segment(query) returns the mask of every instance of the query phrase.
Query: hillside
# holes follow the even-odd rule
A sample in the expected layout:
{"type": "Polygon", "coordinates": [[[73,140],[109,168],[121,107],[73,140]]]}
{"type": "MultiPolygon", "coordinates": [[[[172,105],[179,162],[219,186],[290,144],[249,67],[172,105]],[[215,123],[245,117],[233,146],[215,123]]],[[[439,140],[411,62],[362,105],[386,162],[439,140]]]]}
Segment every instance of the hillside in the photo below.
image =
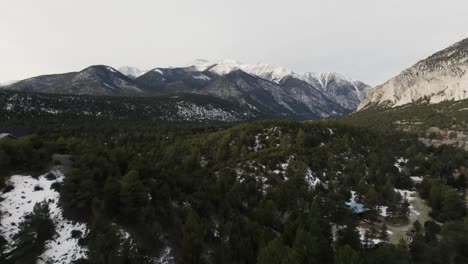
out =
{"type": "Polygon", "coordinates": [[[16,82],[8,86],[2,87],[2,89],[27,92],[43,93],[62,94],[89,95],[116,95],[120,96],[127,95],[136,95],[141,94],[141,90],[136,85],[133,80],[111,67],[102,65],[95,65],[87,68],[79,72],[39,76],[16,82]]]}
{"type": "Polygon", "coordinates": [[[371,107],[375,105],[389,107],[394,107],[416,102],[423,99],[433,103],[455,100],[453,101],[468,99],[468,39],[465,39],[447,48],[438,52],[405,70],[400,74],[384,83],[374,88],[361,103],[357,109],[359,110],[371,107]]]}
{"type": "Polygon", "coordinates": [[[421,140],[427,144],[438,146],[444,144],[455,145],[468,150],[468,100],[442,102],[437,104],[432,104],[428,101],[421,100],[419,102],[391,108],[374,106],[345,117],[337,118],[336,121],[344,124],[369,128],[378,131],[385,131],[398,130],[416,134],[421,140]]]}
{"type": "Polygon", "coordinates": [[[185,94],[148,97],[137,97],[87,96],[44,94],[33,94],[0,90],[0,123],[20,123],[28,125],[28,121],[39,120],[45,123],[64,120],[99,121],[98,120],[109,122],[114,121],[140,121],[155,122],[159,121],[176,122],[207,122],[211,121],[232,122],[256,118],[259,113],[244,108],[231,102],[209,96],[185,94]]]}
{"type": "Polygon", "coordinates": [[[1,217],[0,262],[34,263],[38,259],[68,264],[70,259],[83,263],[97,263],[103,256],[113,263],[257,263],[262,264],[279,263],[333,263],[346,252],[359,260],[374,264],[376,259],[404,259],[407,263],[419,259],[424,263],[436,257],[444,263],[455,257],[463,262],[467,257],[464,250],[465,240],[458,235],[468,231],[463,223],[466,212],[460,193],[464,190],[462,179],[468,172],[454,173],[467,165],[467,153],[450,147],[428,148],[403,134],[373,132],[366,129],[328,123],[305,123],[294,121],[263,121],[223,128],[202,129],[191,126],[160,126],[141,123],[107,123],[104,128],[68,119],[65,126],[51,125],[42,131],[40,136],[0,142],[0,150],[5,188],[0,195],[0,208],[12,208],[1,217]],[[427,201],[430,212],[408,249],[404,241],[397,245],[389,243],[398,227],[417,227],[418,203],[422,203],[418,195],[427,201]],[[59,151],[72,154],[72,167],[65,176],[55,167],[50,168],[50,154],[59,151]],[[41,174],[33,177],[26,171],[18,171],[25,163],[41,174]],[[48,245],[60,245],[60,250],[48,251],[48,245]],[[422,181],[415,191],[414,176],[422,181]],[[73,122],[80,124],[76,129],[70,129],[73,122]],[[431,247],[432,255],[426,256],[427,247],[431,247]]]}

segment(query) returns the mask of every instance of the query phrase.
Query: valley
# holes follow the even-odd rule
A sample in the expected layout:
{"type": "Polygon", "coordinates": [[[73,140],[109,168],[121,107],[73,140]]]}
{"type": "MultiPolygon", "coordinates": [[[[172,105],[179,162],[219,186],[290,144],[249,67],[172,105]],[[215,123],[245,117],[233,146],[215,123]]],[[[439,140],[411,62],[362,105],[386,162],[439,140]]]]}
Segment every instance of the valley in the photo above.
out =
{"type": "Polygon", "coordinates": [[[247,64],[226,60],[212,62],[203,60],[182,67],[154,68],[145,72],[130,66],[117,70],[110,66],[95,65],[77,72],[37,76],[0,87],[0,262],[5,264],[30,263],[117,263],[167,264],[178,263],[334,263],[338,264],[429,263],[464,263],[468,262],[467,247],[468,113],[468,100],[460,96],[465,88],[466,39],[424,60],[385,83],[374,88],[334,73],[297,73],[288,69],[263,63],[247,64]]]}

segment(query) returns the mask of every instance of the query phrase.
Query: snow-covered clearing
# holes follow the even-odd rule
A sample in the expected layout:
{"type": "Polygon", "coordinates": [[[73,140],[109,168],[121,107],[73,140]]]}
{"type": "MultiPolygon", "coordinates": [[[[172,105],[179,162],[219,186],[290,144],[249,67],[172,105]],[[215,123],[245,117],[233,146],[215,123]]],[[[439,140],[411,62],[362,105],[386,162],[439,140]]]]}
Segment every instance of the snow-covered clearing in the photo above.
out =
{"type": "Polygon", "coordinates": [[[88,231],[86,224],[69,221],[63,217],[62,210],[59,205],[60,194],[51,186],[55,183],[61,183],[64,178],[64,174],[56,169],[46,174],[39,176],[37,179],[30,176],[12,175],[6,184],[13,186],[14,189],[1,195],[0,209],[3,215],[0,221],[0,234],[4,237],[7,242],[5,252],[12,250],[15,244],[14,236],[19,230],[19,224],[25,220],[25,216],[33,212],[33,208],[36,203],[47,202],[49,206],[50,216],[55,226],[56,235],[51,240],[46,242],[46,250],[40,257],[38,263],[60,263],[67,264],[73,261],[87,256],[87,248],[83,247],[79,245],[79,237],[72,237],[72,231],[76,230],[80,232],[82,237],[86,235],[88,231]]]}

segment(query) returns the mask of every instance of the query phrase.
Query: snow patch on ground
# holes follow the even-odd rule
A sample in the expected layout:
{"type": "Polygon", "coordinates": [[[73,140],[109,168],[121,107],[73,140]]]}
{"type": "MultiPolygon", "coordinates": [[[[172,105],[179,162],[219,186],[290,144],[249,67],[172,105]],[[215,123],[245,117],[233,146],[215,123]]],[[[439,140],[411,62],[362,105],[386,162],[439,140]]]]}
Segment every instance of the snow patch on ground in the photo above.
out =
{"type": "Polygon", "coordinates": [[[305,176],[305,180],[307,184],[310,189],[314,189],[315,188],[317,184],[321,183],[320,179],[317,177],[315,177],[311,169],[309,168],[308,168],[305,176]]]}
{"type": "MultiPolygon", "coordinates": [[[[256,152],[262,149],[266,146],[266,140],[267,140],[271,137],[275,137],[276,140],[280,140],[279,139],[282,133],[281,128],[277,127],[273,127],[269,128],[263,129],[263,131],[255,136],[255,143],[253,149],[256,152]]],[[[278,143],[275,147],[279,147],[278,143]]]]}
{"type": "Polygon", "coordinates": [[[408,161],[408,159],[403,159],[405,158],[401,157],[394,163],[394,166],[400,171],[398,172],[403,172],[404,167],[403,167],[408,161]]]}
{"type": "MultiPolygon", "coordinates": [[[[362,244],[365,244],[365,234],[368,229],[363,227],[357,227],[357,229],[359,233],[362,244]]],[[[370,238],[368,244],[369,245],[376,245],[383,242],[381,239],[374,238],[370,238]]]]}
{"type": "Polygon", "coordinates": [[[417,193],[416,191],[404,190],[398,189],[394,189],[395,191],[399,193],[404,200],[406,199],[410,204],[409,206],[410,212],[410,214],[416,215],[416,216],[420,215],[420,211],[419,213],[414,207],[412,202],[416,199],[417,199],[417,193]]]}
{"type": "Polygon", "coordinates": [[[410,180],[411,179],[413,183],[418,184],[422,182],[423,181],[423,177],[419,176],[410,176],[410,180]]]}
{"type": "Polygon", "coordinates": [[[414,191],[398,189],[395,188],[394,190],[400,194],[402,198],[407,200],[410,201],[414,200],[416,196],[416,191],[414,191]]]}
{"type": "Polygon", "coordinates": [[[14,248],[15,243],[14,236],[19,230],[19,224],[24,221],[25,216],[33,212],[33,208],[36,203],[47,202],[49,206],[50,216],[55,226],[56,234],[52,240],[46,242],[46,250],[39,258],[38,263],[60,263],[67,264],[73,261],[87,256],[87,248],[83,247],[78,244],[80,238],[72,238],[71,232],[74,230],[80,231],[83,237],[87,234],[88,230],[86,224],[67,220],[63,217],[62,210],[58,204],[61,195],[52,188],[52,184],[62,182],[64,178],[63,172],[56,170],[40,176],[37,179],[30,176],[12,175],[6,184],[14,186],[14,189],[1,195],[0,209],[3,213],[3,217],[0,221],[0,232],[7,242],[4,252],[8,252],[14,248]]]}
{"type": "Polygon", "coordinates": [[[160,257],[157,259],[155,263],[158,264],[166,264],[175,263],[174,258],[172,254],[172,249],[169,247],[165,247],[161,253],[160,257]]]}
{"type": "Polygon", "coordinates": [[[285,174],[286,171],[289,166],[289,164],[294,158],[294,156],[292,154],[287,160],[286,162],[278,164],[278,169],[274,170],[273,169],[273,173],[277,175],[282,174],[284,176],[284,180],[288,180],[288,179],[285,174]]]}
{"type": "Polygon", "coordinates": [[[384,216],[384,218],[388,216],[387,212],[388,208],[388,206],[378,206],[379,213],[383,218],[384,216]]]}

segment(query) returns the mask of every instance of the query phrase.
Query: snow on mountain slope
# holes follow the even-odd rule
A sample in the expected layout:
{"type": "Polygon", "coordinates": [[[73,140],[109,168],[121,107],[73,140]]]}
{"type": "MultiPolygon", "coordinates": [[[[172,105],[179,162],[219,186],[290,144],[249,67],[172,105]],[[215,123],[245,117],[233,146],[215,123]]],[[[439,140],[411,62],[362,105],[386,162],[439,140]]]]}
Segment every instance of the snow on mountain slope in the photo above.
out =
{"type": "Polygon", "coordinates": [[[203,71],[207,70],[215,73],[219,75],[224,75],[236,70],[241,70],[247,73],[278,83],[282,79],[287,76],[293,74],[291,70],[277,66],[272,65],[263,63],[251,64],[246,64],[231,60],[212,61],[202,60],[199,59],[188,66],[191,67],[199,71],[203,71]]]}
{"type": "Polygon", "coordinates": [[[296,77],[305,81],[314,87],[318,88],[321,91],[329,96],[335,102],[349,110],[354,110],[359,105],[361,101],[365,96],[370,88],[371,87],[362,82],[353,80],[337,73],[306,73],[302,74],[298,74],[296,77]]]}
{"type": "Polygon", "coordinates": [[[391,107],[404,105],[410,103],[423,99],[427,99],[431,103],[437,103],[449,100],[462,100],[468,98],[468,39],[465,39],[423,60],[384,83],[373,89],[358,107],[358,111],[374,105],[389,106],[391,107]]]}
{"type": "Polygon", "coordinates": [[[225,75],[236,70],[241,70],[252,75],[262,78],[275,83],[280,84],[282,80],[292,77],[306,82],[312,87],[326,94],[334,101],[343,107],[349,110],[354,110],[365,96],[370,87],[362,82],[353,80],[336,73],[315,73],[311,72],[301,73],[297,73],[289,69],[264,63],[250,64],[246,64],[231,60],[212,61],[202,60],[197,60],[188,66],[197,71],[209,71],[221,75],[225,75]]]}
{"type": "Polygon", "coordinates": [[[15,236],[19,230],[19,224],[24,221],[28,214],[32,213],[36,203],[47,202],[49,206],[50,216],[55,226],[56,234],[52,240],[46,242],[45,251],[39,258],[38,263],[56,263],[65,264],[72,263],[73,261],[87,256],[87,248],[83,247],[79,244],[80,237],[76,237],[72,236],[72,231],[78,231],[82,238],[87,234],[88,230],[86,224],[66,220],[59,205],[60,194],[54,188],[52,185],[63,182],[64,176],[58,169],[37,177],[16,175],[10,177],[8,184],[14,187],[11,191],[2,194],[0,201],[0,208],[3,212],[3,216],[0,220],[0,233],[6,241],[6,246],[3,253],[8,252],[15,248],[16,243],[15,236]]]}
{"type": "Polygon", "coordinates": [[[146,70],[142,70],[136,67],[127,66],[123,66],[119,68],[118,67],[118,71],[127,76],[133,79],[137,78],[147,72],[146,70]]]}
{"type": "Polygon", "coordinates": [[[10,81],[2,82],[0,83],[0,87],[5,87],[13,84],[19,81],[15,80],[14,81],[10,81]]]}

